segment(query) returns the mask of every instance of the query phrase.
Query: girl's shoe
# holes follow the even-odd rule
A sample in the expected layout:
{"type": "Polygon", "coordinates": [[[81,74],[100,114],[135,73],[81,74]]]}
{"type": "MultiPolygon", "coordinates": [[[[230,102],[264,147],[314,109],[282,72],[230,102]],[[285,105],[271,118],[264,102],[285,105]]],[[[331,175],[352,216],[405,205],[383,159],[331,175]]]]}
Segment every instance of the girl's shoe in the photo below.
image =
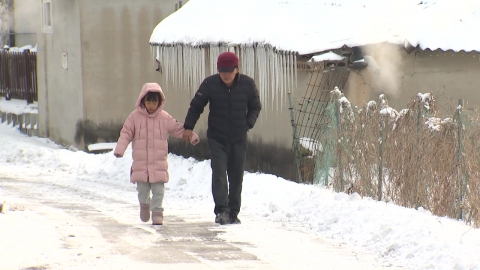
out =
{"type": "Polygon", "coordinates": [[[148,204],[140,204],[140,218],[142,222],[148,222],[150,219],[150,205],[148,204]]]}
{"type": "Polygon", "coordinates": [[[161,210],[156,210],[152,211],[152,225],[163,225],[163,211],[161,210]]]}

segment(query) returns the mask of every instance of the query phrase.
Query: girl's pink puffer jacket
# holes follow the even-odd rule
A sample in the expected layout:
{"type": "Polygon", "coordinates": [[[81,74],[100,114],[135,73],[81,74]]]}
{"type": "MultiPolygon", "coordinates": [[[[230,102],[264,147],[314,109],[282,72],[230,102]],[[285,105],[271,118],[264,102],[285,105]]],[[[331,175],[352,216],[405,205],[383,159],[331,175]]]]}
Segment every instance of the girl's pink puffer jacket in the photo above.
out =
{"type": "MultiPolygon", "coordinates": [[[[163,182],[165,183],[169,181],[167,155],[168,157],[168,143],[167,141],[169,134],[178,138],[182,138],[184,130],[183,124],[179,123],[163,109],[165,105],[165,96],[160,86],[156,83],[147,83],[143,85],[142,90],[136,102],[136,110],[131,113],[126,120],[120,134],[114,153],[122,157],[128,145],[132,141],[132,153],[133,161],[130,179],[132,183],[149,181],[151,183],[163,182]],[[148,92],[159,92],[162,98],[162,101],[158,109],[153,113],[149,114],[146,109],[140,102],[148,92]]],[[[191,143],[196,144],[199,140],[198,135],[194,133],[191,143]]]]}

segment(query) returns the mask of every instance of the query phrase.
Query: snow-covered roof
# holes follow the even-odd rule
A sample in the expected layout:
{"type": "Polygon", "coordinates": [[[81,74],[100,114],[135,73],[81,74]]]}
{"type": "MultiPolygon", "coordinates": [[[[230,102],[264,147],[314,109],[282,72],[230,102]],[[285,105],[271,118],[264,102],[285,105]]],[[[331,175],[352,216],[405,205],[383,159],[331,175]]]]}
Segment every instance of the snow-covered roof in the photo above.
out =
{"type": "Polygon", "coordinates": [[[344,59],[346,57],[342,56],[341,56],[335,53],[330,51],[330,52],[325,53],[317,55],[315,55],[307,62],[313,62],[330,61],[340,61],[344,59]]]}
{"type": "Polygon", "coordinates": [[[437,49],[459,51],[480,51],[480,38],[475,38],[480,32],[480,1],[475,0],[269,0],[190,0],[184,6],[157,25],[150,38],[151,45],[183,43],[181,44],[199,45],[212,43],[252,44],[259,43],[268,44],[280,50],[297,52],[302,55],[339,48],[345,45],[351,47],[384,42],[399,44],[407,44],[424,49],[437,49]]]}
{"type": "Polygon", "coordinates": [[[29,51],[33,52],[37,52],[37,46],[36,44],[34,48],[32,45],[26,45],[22,47],[10,47],[6,45],[2,48],[4,49],[0,48],[0,52],[2,50],[6,50],[10,52],[23,52],[28,50],[29,51]]]}

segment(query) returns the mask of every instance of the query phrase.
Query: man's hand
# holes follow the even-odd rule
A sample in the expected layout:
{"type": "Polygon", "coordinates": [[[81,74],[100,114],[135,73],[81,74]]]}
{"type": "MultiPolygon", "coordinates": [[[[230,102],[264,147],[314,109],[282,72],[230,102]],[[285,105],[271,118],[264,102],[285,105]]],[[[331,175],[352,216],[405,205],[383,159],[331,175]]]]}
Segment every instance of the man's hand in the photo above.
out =
{"type": "Polygon", "coordinates": [[[192,138],[193,134],[193,131],[191,130],[185,130],[183,134],[183,138],[186,142],[190,142],[192,138]]]}

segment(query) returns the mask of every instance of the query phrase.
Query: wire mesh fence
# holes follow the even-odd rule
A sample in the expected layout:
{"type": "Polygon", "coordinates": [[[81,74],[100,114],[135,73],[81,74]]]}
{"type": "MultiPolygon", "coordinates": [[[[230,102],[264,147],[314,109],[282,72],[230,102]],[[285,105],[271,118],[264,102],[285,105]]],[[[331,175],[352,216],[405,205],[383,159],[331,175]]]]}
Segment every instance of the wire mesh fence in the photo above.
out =
{"type": "Polygon", "coordinates": [[[300,172],[298,178],[300,182],[308,182],[313,176],[311,168],[314,163],[310,153],[304,149],[314,149],[314,153],[319,146],[318,142],[324,129],[322,127],[329,125],[330,117],[326,117],[326,108],[329,103],[331,88],[338,87],[344,88],[350,72],[347,68],[322,69],[314,66],[310,81],[307,85],[306,95],[298,101],[297,99],[294,105],[290,97],[290,109],[293,111],[291,115],[292,121],[294,142],[293,146],[296,158],[296,165],[300,172]]]}

